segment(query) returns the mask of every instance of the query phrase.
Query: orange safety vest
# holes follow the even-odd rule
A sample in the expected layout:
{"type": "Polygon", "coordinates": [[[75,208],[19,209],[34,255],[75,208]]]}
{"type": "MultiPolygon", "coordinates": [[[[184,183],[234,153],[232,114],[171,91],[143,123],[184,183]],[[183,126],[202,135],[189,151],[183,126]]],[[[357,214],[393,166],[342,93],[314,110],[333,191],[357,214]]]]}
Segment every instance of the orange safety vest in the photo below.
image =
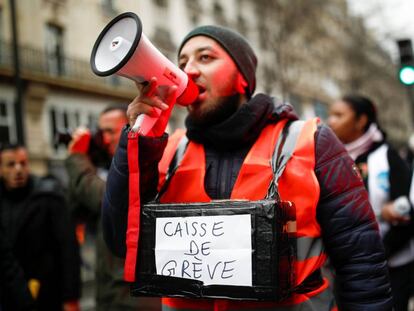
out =
{"type": "MultiPolygon", "coordinates": [[[[313,272],[321,268],[327,257],[322,244],[320,227],[316,219],[316,207],[319,199],[320,189],[314,170],[315,162],[315,145],[314,136],[318,122],[316,118],[305,123],[300,133],[292,155],[282,175],[279,180],[278,187],[281,199],[294,202],[296,206],[297,234],[297,244],[298,254],[295,266],[296,286],[300,284],[313,272]]],[[[273,176],[270,163],[277,140],[287,120],[283,120],[265,127],[245,158],[231,194],[231,199],[240,199],[259,200],[264,199],[273,176]]],[[[208,202],[212,200],[204,190],[205,166],[205,153],[203,145],[190,141],[177,170],[171,178],[167,189],[160,198],[160,203],[171,203],[208,202]]],[[[257,302],[237,301],[221,299],[201,299],[163,298],[162,303],[170,310],[238,310],[242,309],[269,310],[282,306],[296,305],[304,303],[313,305],[314,310],[324,309],[334,300],[328,291],[328,282],[325,278],[323,284],[310,292],[293,294],[290,298],[281,302],[257,302]]],[[[178,144],[185,131],[179,130],[171,136],[159,166],[160,175],[159,182],[159,188],[165,182],[166,174],[178,144]]]]}

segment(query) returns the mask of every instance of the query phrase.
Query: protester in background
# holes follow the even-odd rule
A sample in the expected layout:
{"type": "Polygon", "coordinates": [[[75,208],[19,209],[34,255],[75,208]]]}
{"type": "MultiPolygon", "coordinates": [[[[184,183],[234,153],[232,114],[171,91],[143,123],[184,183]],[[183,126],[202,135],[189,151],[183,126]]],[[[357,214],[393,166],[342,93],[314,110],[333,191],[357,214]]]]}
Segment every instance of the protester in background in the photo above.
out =
{"type": "Polygon", "coordinates": [[[387,143],[385,134],[378,124],[376,107],[369,98],[359,95],[346,95],[331,106],[328,122],[330,126],[342,142],[359,169],[361,175],[368,190],[370,201],[379,224],[387,254],[395,306],[395,310],[407,310],[409,297],[413,286],[414,252],[414,245],[409,224],[412,213],[408,199],[410,183],[410,173],[406,164],[396,151],[387,143]]]}
{"type": "Polygon", "coordinates": [[[97,223],[100,216],[102,196],[104,190],[107,172],[113,155],[118,143],[121,130],[125,123],[127,107],[122,105],[114,105],[106,108],[101,112],[98,122],[98,131],[92,133],[91,130],[84,127],[77,128],[72,135],[72,139],[69,143],[68,148],[69,155],[65,162],[66,167],[69,178],[69,196],[76,217],[87,221],[91,219],[93,223],[97,223]]]}
{"type": "MultiPolygon", "coordinates": [[[[264,94],[253,95],[255,88],[257,59],[248,42],[239,34],[229,29],[216,26],[202,26],[191,31],[184,39],[179,49],[179,65],[197,85],[200,92],[196,101],[189,107],[186,122],[187,132],[179,131],[168,140],[164,132],[169,115],[176,98],[176,90],[173,86],[162,95],[158,92],[156,76],[146,86],[138,85],[140,93],[128,107],[129,126],[133,125],[139,113],[151,115],[154,107],[161,109],[163,113],[148,136],[139,138],[140,202],[149,202],[157,193],[156,184],[164,185],[167,171],[179,145],[188,138],[189,142],[180,161],[173,159],[178,165],[160,199],[162,203],[175,202],[208,202],[214,199],[243,199],[256,200],[264,198],[273,177],[270,164],[276,141],[286,122],[296,120],[297,116],[289,105],[275,103],[274,99],[264,94]]],[[[294,260],[296,281],[290,297],[280,302],[259,302],[216,299],[163,298],[163,310],[334,310],[333,298],[329,290],[328,281],[321,276],[320,269],[328,254],[335,268],[338,286],[338,305],[340,310],[390,310],[392,302],[385,259],[374,216],[368,201],[367,193],[350,157],[329,128],[311,120],[306,122],[299,135],[299,141],[279,181],[278,188],[282,199],[296,203],[298,253],[304,256],[294,260]]],[[[130,128],[125,128],[109,172],[103,207],[103,219],[105,239],[112,250],[119,256],[125,256],[127,251],[125,242],[128,218],[128,176],[127,143],[135,138],[128,136],[130,128]]]]}
{"type": "Polygon", "coordinates": [[[14,266],[16,276],[24,274],[25,284],[14,284],[10,283],[2,287],[1,303],[4,311],[24,310],[28,306],[33,305],[36,310],[53,310],[79,311],[80,283],[80,264],[79,251],[64,195],[59,183],[52,177],[38,177],[29,173],[29,161],[26,148],[16,144],[6,144],[0,151],[0,208],[2,225],[6,242],[12,249],[16,262],[14,266]],[[21,296],[16,298],[16,293],[21,296]]]}
{"type": "Polygon", "coordinates": [[[123,280],[123,268],[124,260],[116,257],[108,250],[103,240],[100,219],[102,199],[105,187],[107,171],[109,167],[111,159],[115,152],[122,129],[127,122],[126,113],[127,106],[119,104],[108,107],[101,112],[98,123],[101,140],[93,146],[89,143],[94,139],[89,129],[81,128],[74,131],[72,139],[68,147],[69,156],[65,162],[69,178],[69,195],[76,206],[76,214],[92,220],[97,225],[96,248],[96,266],[95,270],[96,282],[96,311],[106,310],[110,311],[125,310],[148,310],[143,300],[132,299],[129,294],[129,287],[123,280]],[[107,158],[109,162],[95,161],[92,148],[100,148],[101,158],[107,158]],[[108,157],[102,157],[102,153],[107,153],[108,157]]]}

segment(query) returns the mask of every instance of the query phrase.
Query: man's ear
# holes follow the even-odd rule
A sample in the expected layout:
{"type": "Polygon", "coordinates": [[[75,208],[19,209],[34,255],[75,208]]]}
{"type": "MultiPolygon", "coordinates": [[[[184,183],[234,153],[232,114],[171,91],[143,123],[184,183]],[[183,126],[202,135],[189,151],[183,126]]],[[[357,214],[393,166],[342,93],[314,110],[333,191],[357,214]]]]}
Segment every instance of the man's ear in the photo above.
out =
{"type": "Polygon", "coordinates": [[[248,84],[245,79],[239,71],[237,76],[236,83],[236,88],[237,92],[241,94],[245,94],[246,93],[246,89],[248,85],[248,84]]]}

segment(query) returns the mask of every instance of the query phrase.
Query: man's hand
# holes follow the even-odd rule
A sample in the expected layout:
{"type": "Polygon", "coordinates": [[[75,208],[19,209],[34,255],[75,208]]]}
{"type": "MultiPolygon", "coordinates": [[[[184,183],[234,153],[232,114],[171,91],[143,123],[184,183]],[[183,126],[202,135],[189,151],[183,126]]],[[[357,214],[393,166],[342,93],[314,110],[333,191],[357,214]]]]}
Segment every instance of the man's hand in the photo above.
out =
{"type": "Polygon", "coordinates": [[[154,124],[154,125],[147,135],[147,136],[156,137],[162,136],[165,130],[176,99],[177,86],[166,87],[158,87],[156,77],[153,77],[146,85],[135,83],[140,93],[128,106],[127,114],[130,126],[133,127],[139,115],[144,114],[157,119],[154,124]]]}
{"type": "Polygon", "coordinates": [[[72,135],[72,139],[68,146],[68,150],[69,154],[79,153],[83,154],[87,154],[89,149],[89,146],[91,138],[91,134],[89,129],[82,127],[80,127],[75,130],[72,135]]]}
{"type": "Polygon", "coordinates": [[[386,221],[393,225],[396,225],[406,223],[410,220],[410,217],[405,215],[401,215],[397,212],[395,210],[394,202],[385,203],[381,211],[381,217],[386,221]]]}

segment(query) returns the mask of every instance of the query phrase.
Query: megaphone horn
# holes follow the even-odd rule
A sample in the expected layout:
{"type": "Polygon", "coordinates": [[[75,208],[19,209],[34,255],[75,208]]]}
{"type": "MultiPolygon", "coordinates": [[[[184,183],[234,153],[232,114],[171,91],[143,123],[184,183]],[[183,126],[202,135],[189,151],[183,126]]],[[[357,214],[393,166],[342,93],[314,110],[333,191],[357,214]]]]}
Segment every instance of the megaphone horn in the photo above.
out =
{"type": "MultiPolygon", "coordinates": [[[[177,103],[185,106],[194,102],[198,95],[198,88],[190,78],[167,58],[156,48],[152,44],[142,31],[142,25],[138,16],[130,11],[119,15],[109,22],[99,35],[93,47],[90,60],[91,67],[94,73],[99,76],[108,76],[114,74],[122,76],[140,83],[148,81],[153,77],[157,77],[157,82],[159,86],[177,86],[177,103]]],[[[140,115],[133,127],[134,132],[138,130],[141,134],[146,135],[158,118],[152,118],[146,115],[140,115]]]]}

